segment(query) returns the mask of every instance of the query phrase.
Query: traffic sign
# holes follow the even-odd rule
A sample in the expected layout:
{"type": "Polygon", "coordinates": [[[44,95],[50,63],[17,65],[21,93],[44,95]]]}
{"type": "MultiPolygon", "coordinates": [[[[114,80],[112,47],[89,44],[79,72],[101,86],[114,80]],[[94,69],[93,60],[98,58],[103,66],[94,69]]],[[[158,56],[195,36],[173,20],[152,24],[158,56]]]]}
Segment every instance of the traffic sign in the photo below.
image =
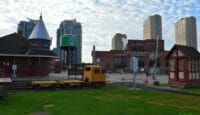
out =
{"type": "Polygon", "coordinates": [[[137,57],[133,57],[131,58],[132,64],[132,69],[133,73],[136,73],[138,70],[138,58],[137,57]]]}

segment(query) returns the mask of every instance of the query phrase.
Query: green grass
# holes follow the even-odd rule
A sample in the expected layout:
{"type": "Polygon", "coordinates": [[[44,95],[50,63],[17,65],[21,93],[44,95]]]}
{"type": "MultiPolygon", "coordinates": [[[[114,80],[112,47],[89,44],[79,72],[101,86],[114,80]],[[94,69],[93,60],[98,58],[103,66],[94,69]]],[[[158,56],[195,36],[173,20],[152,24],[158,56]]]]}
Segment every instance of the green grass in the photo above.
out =
{"type": "Polygon", "coordinates": [[[183,91],[194,93],[200,94],[200,87],[194,87],[190,88],[184,88],[183,91]]]}
{"type": "Polygon", "coordinates": [[[132,90],[127,87],[103,87],[105,88],[87,89],[60,90],[52,91],[43,90],[37,91],[29,91],[11,92],[10,95],[6,101],[0,101],[0,114],[5,115],[28,115],[34,112],[46,112],[50,115],[141,115],[145,114],[152,115],[200,115],[200,97],[177,94],[146,90],[132,90]]]}

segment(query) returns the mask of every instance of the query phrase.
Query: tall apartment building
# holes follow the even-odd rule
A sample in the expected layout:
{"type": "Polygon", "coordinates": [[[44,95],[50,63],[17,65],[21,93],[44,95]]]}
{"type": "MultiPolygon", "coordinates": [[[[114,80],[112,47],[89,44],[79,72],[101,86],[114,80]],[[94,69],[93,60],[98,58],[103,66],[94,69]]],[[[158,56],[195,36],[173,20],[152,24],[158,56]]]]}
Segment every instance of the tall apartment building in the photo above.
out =
{"type": "Polygon", "coordinates": [[[27,40],[33,30],[35,26],[38,21],[38,20],[27,19],[30,21],[20,21],[17,28],[17,33],[21,35],[22,35],[22,37],[26,38],[27,40]]]}
{"type": "Polygon", "coordinates": [[[124,50],[126,46],[127,42],[127,36],[124,34],[116,33],[112,39],[112,50],[124,50]]]}
{"type": "MultiPolygon", "coordinates": [[[[72,20],[65,20],[61,22],[59,28],[57,30],[57,42],[58,54],[61,55],[59,54],[60,52],[60,38],[62,35],[69,34],[73,35],[77,38],[78,42],[77,47],[75,52],[72,53],[75,53],[76,51],[76,63],[81,63],[81,59],[82,47],[82,28],[81,23],[76,21],[76,19],[72,20]]],[[[62,56],[61,59],[62,63],[64,60],[64,59],[62,56]]],[[[74,56],[73,60],[69,60],[75,62],[75,58],[74,56]]],[[[61,52],[61,53],[65,53],[63,52],[61,52]]]]}
{"type": "Polygon", "coordinates": [[[143,26],[143,36],[144,40],[149,39],[157,39],[158,36],[158,39],[162,39],[162,20],[160,15],[157,14],[155,15],[150,16],[144,21],[143,26]]]}
{"type": "Polygon", "coordinates": [[[197,49],[197,33],[196,22],[196,18],[192,16],[190,17],[182,18],[175,23],[175,30],[176,44],[185,45],[187,46],[191,46],[197,49]]]}

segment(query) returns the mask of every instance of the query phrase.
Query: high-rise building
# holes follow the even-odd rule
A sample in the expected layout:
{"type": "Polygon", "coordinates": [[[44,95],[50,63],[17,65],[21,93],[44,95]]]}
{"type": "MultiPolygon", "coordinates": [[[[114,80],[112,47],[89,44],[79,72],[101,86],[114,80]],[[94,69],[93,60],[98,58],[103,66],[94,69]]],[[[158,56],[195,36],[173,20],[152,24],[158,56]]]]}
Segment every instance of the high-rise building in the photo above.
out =
{"type": "Polygon", "coordinates": [[[143,34],[144,40],[149,39],[157,39],[158,36],[158,39],[162,39],[162,20],[160,15],[156,14],[156,15],[149,16],[144,22],[143,27],[143,34]]]}
{"type": "Polygon", "coordinates": [[[127,40],[127,36],[124,34],[116,33],[112,39],[112,50],[124,50],[126,46],[127,40]]]}
{"type": "Polygon", "coordinates": [[[189,46],[191,46],[197,49],[197,33],[196,22],[196,18],[192,16],[190,17],[182,18],[175,23],[175,30],[176,44],[184,45],[189,46]]]}
{"type": "MultiPolygon", "coordinates": [[[[76,51],[72,52],[77,54],[76,55],[71,61],[75,62],[75,58],[76,59],[76,63],[81,63],[81,59],[82,47],[82,28],[81,23],[76,21],[76,19],[72,20],[65,20],[61,22],[59,28],[57,30],[57,43],[58,53],[60,53],[60,42],[60,38],[62,35],[69,34],[74,35],[77,39],[78,43],[77,41],[77,46],[76,51]]],[[[61,61],[64,62],[64,58],[62,57],[61,56],[61,61]]],[[[65,53],[63,52],[61,52],[61,53],[65,53]]]]}
{"type": "Polygon", "coordinates": [[[38,21],[39,20],[33,20],[28,18],[29,21],[20,21],[17,28],[17,33],[21,35],[22,35],[22,37],[26,38],[27,40],[33,30],[35,26],[38,21]]]}

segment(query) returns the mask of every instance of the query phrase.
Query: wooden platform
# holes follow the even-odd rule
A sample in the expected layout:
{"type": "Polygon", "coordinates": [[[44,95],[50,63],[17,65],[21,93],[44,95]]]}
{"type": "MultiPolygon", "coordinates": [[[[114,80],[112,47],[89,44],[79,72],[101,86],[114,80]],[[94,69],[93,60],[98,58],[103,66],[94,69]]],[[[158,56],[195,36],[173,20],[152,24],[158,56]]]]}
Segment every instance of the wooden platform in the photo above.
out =
{"type": "Polygon", "coordinates": [[[58,80],[59,84],[61,85],[74,86],[80,86],[83,82],[84,84],[84,81],[78,80],[58,80]]]}
{"type": "Polygon", "coordinates": [[[79,80],[36,80],[38,81],[33,81],[31,82],[33,87],[41,87],[45,88],[50,87],[55,87],[58,86],[56,87],[62,86],[60,87],[65,86],[79,86],[84,83],[83,81],[79,80]]]}
{"type": "Polygon", "coordinates": [[[56,87],[57,84],[58,86],[58,82],[54,80],[44,80],[40,81],[32,81],[32,86],[35,87],[46,87],[44,88],[51,87],[56,87]]]}
{"type": "Polygon", "coordinates": [[[0,78],[0,84],[3,83],[11,83],[12,82],[11,78],[0,78]]]}

